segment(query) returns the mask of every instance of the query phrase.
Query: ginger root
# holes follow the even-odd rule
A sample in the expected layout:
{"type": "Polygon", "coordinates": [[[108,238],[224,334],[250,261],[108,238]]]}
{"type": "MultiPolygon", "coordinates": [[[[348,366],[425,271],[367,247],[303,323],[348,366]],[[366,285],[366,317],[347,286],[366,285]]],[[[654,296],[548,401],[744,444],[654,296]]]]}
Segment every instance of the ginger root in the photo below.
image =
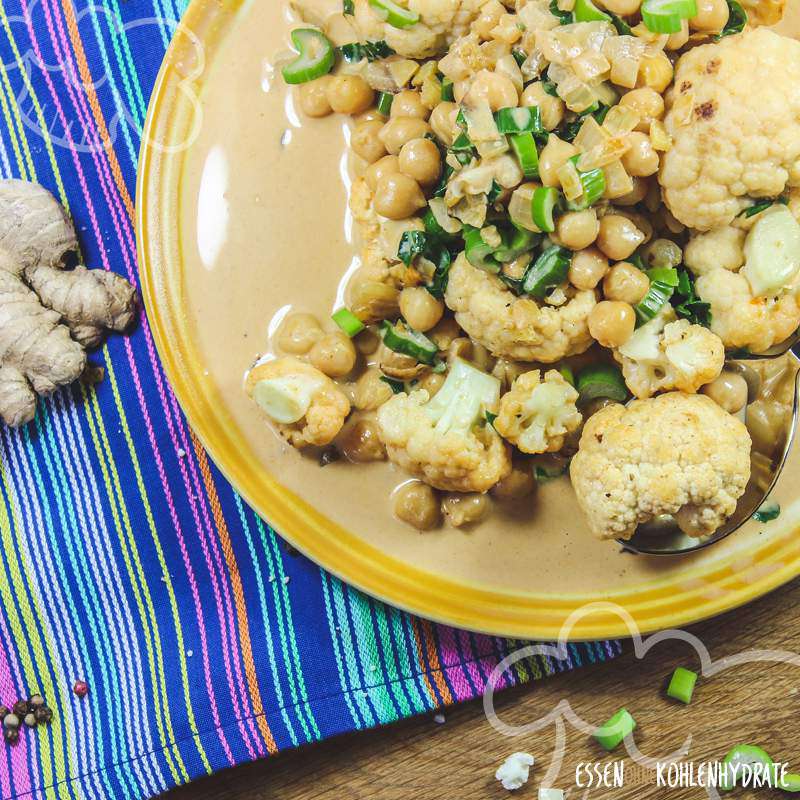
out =
{"type": "Polygon", "coordinates": [[[19,180],[0,180],[0,418],[14,428],[30,421],[35,415],[37,395],[44,396],[80,378],[86,367],[86,349],[100,345],[107,330],[123,332],[133,323],[137,307],[135,288],[115,273],[78,266],[66,268],[70,257],[78,255],[78,241],[71,221],[55,198],[41,186],[19,180]]]}

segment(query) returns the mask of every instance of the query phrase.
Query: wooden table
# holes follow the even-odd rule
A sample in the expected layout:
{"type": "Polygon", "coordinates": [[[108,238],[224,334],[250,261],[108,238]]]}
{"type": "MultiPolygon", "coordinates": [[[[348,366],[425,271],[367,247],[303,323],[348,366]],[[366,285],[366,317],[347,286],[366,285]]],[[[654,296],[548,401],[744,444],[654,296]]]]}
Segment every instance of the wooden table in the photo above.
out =
{"type": "MultiPolygon", "coordinates": [[[[510,740],[497,733],[485,719],[480,701],[445,710],[446,724],[435,724],[431,715],[399,723],[382,730],[349,735],[284,754],[273,759],[233,769],[169,793],[165,800],[311,800],[393,800],[534,798],[555,744],[554,728],[510,740]],[[507,755],[521,749],[538,757],[528,785],[511,796],[494,779],[494,771],[507,755]]],[[[699,681],[692,704],[686,708],[664,698],[663,685],[676,666],[699,667],[691,647],[671,641],[658,645],[644,661],[637,661],[629,645],[621,659],[514,689],[499,696],[497,706],[504,720],[515,725],[536,720],[565,698],[585,720],[599,724],[624,704],[637,718],[636,743],[646,755],[663,756],[679,748],[688,734],[693,736],[688,758],[697,762],[721,759],[732,744],[747,742],[762,745],[776,760],[787,761],[800,772],[800,666],[751,663],[730,669],[713,678],[699,681]]],[[[755,604],[690,629],[704,641],[714,660],[750,649],[800,650],[800,580],[755,604]]],[[[575,787],[575,767],[579,762],[612,761],[587,736],[568,727],[566,755],[556,787],[570,790],[568,798],[703,798],[707,793],[699,788],[681,790],[656,787],[654,774],[639,775],[627,757],[625,787],[584,790],[575,787]]],[[[781,797],[779,792],[765,790],[738,790],[730,797],[781,797]]]]}

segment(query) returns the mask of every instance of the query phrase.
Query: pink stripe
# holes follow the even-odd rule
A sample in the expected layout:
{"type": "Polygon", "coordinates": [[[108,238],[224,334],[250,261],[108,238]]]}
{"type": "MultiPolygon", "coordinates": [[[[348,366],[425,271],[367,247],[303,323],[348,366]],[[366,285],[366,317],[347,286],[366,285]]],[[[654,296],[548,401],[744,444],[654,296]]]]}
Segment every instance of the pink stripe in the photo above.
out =
{"type": "Polygon", "coordinates": [[[440,644],[439,649],[439,660],[445,670],[448,680],[452,687],[458,701],[474,697],[474,692],[467,678],[464,666],[459,657],[453,629],[447,626],[437,626],[437,636],[440,644]]]}

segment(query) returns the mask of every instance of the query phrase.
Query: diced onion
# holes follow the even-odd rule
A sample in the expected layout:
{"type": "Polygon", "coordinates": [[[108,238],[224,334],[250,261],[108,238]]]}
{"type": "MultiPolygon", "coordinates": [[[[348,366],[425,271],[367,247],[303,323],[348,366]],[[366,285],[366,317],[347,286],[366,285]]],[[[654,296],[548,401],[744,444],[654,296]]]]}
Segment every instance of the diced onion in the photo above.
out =
{"type": "Polygon", "coordinates": [[[672,148],[673,142],[672,138],[668,133],[662,121],[658,120],[652,120],[650,127],[650,138],[651,144],[654,150],[666,152],[672,148]]]}
{"type": "Polygon", "coordinates": [[[611,64],[605,56],[600,53],[588,51],[577,57],[572,63],[572,68],[579,79],[588,83],[598,80],[603,80],[609,76],[611,68],[611,64]]]}
{"type": "Polygon", "coordinates": [[[628,106],[618,105],[611,108],[605,118],[602,127],[612,135],[623,135],[632,132],[641,121],[640,115],[632,108],[628,106]]]}
{"type": "Polygon", "coordinates": [[[628,57],[622,57],[615,60],[612,65],[610,76],[610,80],[616,85],[631,89],[635,88],[637,83],[641,62],[639,59],[628,57]]]}
{"type": "Polygon", "coordinates": [[[679,94],[673,103],[672,112],[672,117],[678,125],[684,126],[691,123],[694,111],[695,103],[695,93],[690,91],[684,94],[679,94]]]}
{"type": "Polygon", "coordinates": [[[509,215],[513,223],[518,226],[527,230],[538,233],[542,231],[533,220],[532,211],[532,203],[534,194],[537,187],[535,184],[522,184],[512,195],[508,207],[509,215]]]}
{"type": "Polygon", "coordinates": [[[630,148],[630,143],[627,137],[623,136],[616,136],[610,138],[603,143],[594,147],[590,150],[581,154],[577,166],[580,171],[587,171],[604,167],[614,162],[618,162],[621,158],[630,148]]]}
{"type": "Polygon", "coordinates": [[[583,192],[583,185],[580,179],[580,176],[576,167],[571,161],[567,161],[556,173],[562,187],[567,200],[575,200],[581,196],[583,192]]]}
{"type": "Polygon", "coordinates": [[[601,145],[608,139],[610,135],[608,131],[603,129],[592,115],[587,115],[580,129],[573,142],[574,146],[581,152],[585,152],[596,146],[601,145]]]}
{"type": "Polygon", "coordinates": [[[606,183],[606,188],[604,194],[605,199],[615,199],[626,195],[633,191],[634,187],[633,179],[627,173],[620,161],[615,161],[603,167],[606,183]]]}

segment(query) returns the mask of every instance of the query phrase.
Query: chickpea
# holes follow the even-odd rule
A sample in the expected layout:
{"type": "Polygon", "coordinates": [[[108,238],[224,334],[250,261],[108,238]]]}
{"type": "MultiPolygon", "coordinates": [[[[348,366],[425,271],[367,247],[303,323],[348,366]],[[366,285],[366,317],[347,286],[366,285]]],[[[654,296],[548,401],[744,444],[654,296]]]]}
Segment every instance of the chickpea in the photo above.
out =
{"type": "Polygon", "coordinates": [[[681,29],[679,32],[669,35],[665,47],[666,50],[674,51],[682,48],[688,43],[690,34],[688,21],[684,19],[681,23],[681,29]]]}
{"type": "Polygon", "coordinates": [[[384,126],[379,136],[390,154],[397,155],[405,144],[414,139],[423,138],[426,133],[432,132],[430,126],[426,121],[413,117],[392,117],[384,126]]]}
{"type": "Polygon", "coordinates": [[[364,173],[364,178],[367,183],[375,193],[379,181],[385,176],[392,174],[396,174],[400,172],[399,159],[397,155],[386,155],[368,167],[364,173]]]}
{"type": "Polygon", "coordinates": [[[613,13],[624,16],[628,16],[634,14],[639,11],[642,0],[601,0],[601,5],[613,13]]]}
{"type": "Polygon", "coordinates": [[[386,122],[386,117],[377,110],[377,108],[371,108],[364,112],[353,117],[353,118],[356,123],[376,121],[386,122]]]}
{"type": "Polygon", "coordinates": [[[437,527],[441,524],[441,513],[435,491],[428,485],[418,481],[411,481],[399,487],[393,494],[393,511],[396,517],[420,531],[430,530],[437,527]]]}
{"type": "Polygon", "coordinates": [[[386,155],[386,149],[378,134],[383,129],[384,123],[378,119],[359,123],[352,132],[351,141],[351,147],[354,152],[371,165],[386,155]]]}
{"type": "Polygon", "coordinates": [[[436,106],[433,110],[430,117],[430,124],[434,133],[441,142],[448,146],[452,145],[458,135],[460,129],[456,123],[456,118],[458,114],[459,108],[457,104],[453,102],[445,101],[436,106]]]}
{"type": "Polygon", "coordinates": [[[479,522],[487,515],[491,507],[491,501],[487,495],[474,493],[463,494],[457,493],[452,493],[445,496],[442,502],[442,509],[448,522],[454,527],[458,528],[479,522]]]}
{"type": "Polygon", "coordinates": [[[663,97],[653,89],[645,87],[631,90],[622,96],[619,104],[632,108],[640,115],[640,121],[636,128],[637,131],[645,133],[649,132],[651,123],[655,120],[661,120],[665,113],[665,103],[663,97]]]}
{"type": "Polygon", "coordinates": [[[693,31],[710,32],[720,32],[728,22],[729,18],[729,8],[726,0],[697,0],[697,7],[698,11],[697,15],[689,20],[689,26],[693,31]]]}
{"type": "Polygon", "coordinates": [[[632,191],[625,195],[614,199],[615,205],[622,206],[630,206],[635,205],[642,201],[647,195],[649,191],[649,184],[647,180],[639,177],[634,177],[633,180],[634,187],[632,191]]]}
{"type": "Polygon", "coordinates": [[[429,371],[421,378],[415,388],[426,390],[431,398],[435,396],[442,387],[446,379],[445,375],[429,371]]]}
{"type": "Polygon", "coordinates": [[[302,112],[307,116],[313,118],[321,118],[330,115],[333,111],[328,98],[328,87],[332,76],[326,75],[315,80],[302,84],[298,88],[299,102],[302,112]]]}
{"type": "Polygon", "coordinates": [[[373,104],[374,92],[362,77],[355,75],[338,75],[332,77],[326,88],[327,97],[333,111],[344,114],[353,115],[366,111],[373,104]]]}
{"type": "Polygon", "coordinates": [[[373,330],[367,329],[358,334],[352,339],[357,351],[363,355],[371,355],[376,352],[381,342],[380,338],[373,330]]]}
{"type": "Polygon", "coordinates": [[[288,316],[280,327],[277,336],[277,345],[283,352],[295,355],[302,355],[308,353],[317,341],[324,335],[317,318],[310,314],[302,313],[297,313],[288,316]]]}
{"type": "Polygon", "coordinates": [[[326,334],[315,343],[309,354],[309,359],[312,365],[328,376],[334,378],[342,377],[350,373],[355,366],[356,354],[355,348],[350,338],[340,331],[326,334]]]}
{"type": "Polygon", "coordinates": [[[385,175],[377,183],[374,201],[374,207],[377,213],[392,220],[401,220],[409,218],[417,211],[426,205],[425,197],[418,183],[408,176],[398,173],[385,175]]]}
{"type": "Polygon", "coordinates": [[[405,144],[402,148],[399,155],[399,165],[401,172],[414,179],[423,186],[431,186],[438,181],[441,171],[441,157],[438,147],[428,139],[413,139],[405,144]]]}
{"type": "Polygon", "coordinates": [[[412,329],[422,332],[425,332],[435,327],[442,318],[444,311],[444,305],[442,301],[437,299],[426,289],[422,287],[404,288],[400,295],[400,308],[402,315],[412,329]]]}
{"type": "Polygon", "coordinates": [[[591,311],[588,320],[588,325],[591,336],[604,347],[615,348],[624,344],[634,332],[636,317],[634,310],[629,304],[615,301],[601,301],[591,311]]]}
{"type": "Polygon", "coordinates": [[[640,177],[648,177],[656,173],[659,167],[659,156],[652,146],[650,137],[644,133],[635,131],[627,135],[627,140],[632,147],[622,156],[622,163],[625,169],[631,176],[640,177]]]}
{"type": "Polygon", "coordinates": [[[496,111],[502,108],[517,107],[519,100],[519,94],[515,85],[507,76],[497,73],[490,72],[484,69],[478,72],[472,81],[470,88],[465,97],[466,101],[474,106],[482,102],[487,102],[492,110],[496,111]]]}
{"type": "Polygon", "coordinates": [[[423,103],[420,92],[410,90],[404,90],[394,96],[390,114],[391,118],[400,117],[406,117],[417,118],[423,120],[427,120],[431,112],[423,103]]]}
{"type": "Polygon", "coordinates": [[[491,0],[481,8],[481,13],[478,18],[474,21],[472,28],[481,38],[487,40],[491,39],[491,32],[499,23],[505,12],[504,6],[497,0],[491,0]]]}
{"type": "Polygon", "coordinates": [[[539,158],[539,170],[541,183],[545,186],[552,187],[560,187],[560,182],[557,175],[558,170],[572,157],[578,152],[575,146],[558,138],[558,136],[550,135],[547,143],[540,153],[539,158]]]}
{"type": "Polygon", "coordinates": [[[598,236],[600,224],[595,209],[589,209],[581,211],[568,212],[559,217],[556,226],[556,235],[563,245],[572,250],[581,250],[590,246],[598,236]]]}
{"type": "Polygon", "coordinates": [[[456,321],[453,317],[444,317],[441,321],[433,330],[428,333],[429,337],[437,346],[440,352],[447,351],[454,340],[462,335],[461,329],[456,321]]]}
{"type": "Polygon", "coordinates": [[[595,289],[608,271],[609,267],[608,259],[595,248],[591,247],[575,253],[570,266],[568,277],[571,284],[580,290],[586,291],[595,289]]]}
{"type": "Polygon", "coordinates": [[[736,414],[746,406],[748,398],[748,384],[740,374],[724,370],[715,380],[702,388],[702,393],[708,396],[722,408],[730,414],[736,414]]]}
{"type": "Polygon", "coordinates": [[[559,97],[553,97],[545,91],[542,81],[537,81],[528,85],[522,93],[521,102],[522,107],[538,107],[540,111],[541,121],[544,128],[549,131],[556,129],[562,123],[565,113],[565,104],[559,97]]]}
{"type": "Polygon", "coordinates": [[[753,441],[753,446],[756,452],[771,456],[778,446],[785,424],[787,411],[784,406],[771,400],[763,399],[758,399],[748,407],[746,424],[753,441]]]}
{"type": "Polygon", "coordinates": [[[633,254],[640,244],[644,242],[646,238],[645,234],[628,218],[617,214],[610,214],[603,217],[600,221],[600,229],[597,240],[597,245],[602,252],[611,259],[618,261],[624,260],[633,254]]]}
{"type": "Polygon", "coordinates": [[[377,425],[373,420],[366,418],[361,418],[347,425],[339,435],[336,441],[337,449],[350,461],[356,463],[366,463],[385,460],[386,456],[385,448],[379,437],[377,425]]]}
{"type": "Polygon", "coordinates": [[[536,482],[529,467],[515,464],[510,474],[493,487],[490,491],[491,495],[496,499],[503,501],[520,499],[529,495],[536,489],[536,482]]]}
{"type": "Polygon", "coordinates": [[[392,389],[385,381],[381,380],[382,374],[376,367],[370,367],[359,377],[355,384],[353,404],[357,410],[371,411],[375,410],[392,396],[392,389]]]}
{"type": "Polygon", "coordinates": [[[623,261],[614,265],[605,277],[603,283],[603,293],[606,300],[617,301],[634,305],[640,302],[648,292],[650,285],[650,281],[646,274],[631,263],[623,261]]]}
{"type": "Polygon", "coordinates": [[[637,88],[647,87],[662,94],[673,80],[674,69],[671,62],[665,53],[661,52],[653,56],[645,55],[641,60],[637,82],[637,88]]]}

